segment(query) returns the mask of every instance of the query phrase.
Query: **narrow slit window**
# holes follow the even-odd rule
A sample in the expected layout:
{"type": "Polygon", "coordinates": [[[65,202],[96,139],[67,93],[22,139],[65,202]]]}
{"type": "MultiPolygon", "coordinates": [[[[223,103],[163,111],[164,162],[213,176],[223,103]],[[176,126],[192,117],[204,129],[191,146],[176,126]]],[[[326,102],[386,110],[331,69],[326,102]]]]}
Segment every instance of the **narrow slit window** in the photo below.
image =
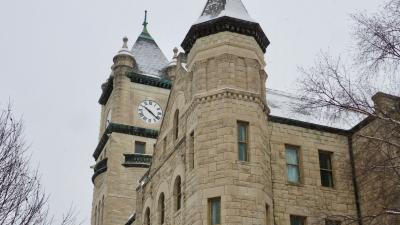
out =
{"type": "Polygon", "coordinates": [[[296,183],[296,184],[300,183],[300,167],[299,152],[299,148],[297,147],[287,145],[286,148],[286,154],[287,170],[288,182],[292,183],[296,183]]]}
{"type": "Polygon", "coordinates": [[[209,199],[209,225],[220,225],[221,223],[221,198],[217,197],[219,198],[215,198],[209,199]]]}
{"type": "Polygon", "coordinates": [[[248,161],[248,123],[242,122],[238,122],[237,126],[238,128],[238,157],[240,161],[248,161]]]}
{"type": "Polygon", "coordinates": [[[333,176],[332,157],[332,153],[323,151],[319,151],[320,172],[321,180],[321,185],[325,187],[329,187],[333,188],[334,187],[333,176]]]}

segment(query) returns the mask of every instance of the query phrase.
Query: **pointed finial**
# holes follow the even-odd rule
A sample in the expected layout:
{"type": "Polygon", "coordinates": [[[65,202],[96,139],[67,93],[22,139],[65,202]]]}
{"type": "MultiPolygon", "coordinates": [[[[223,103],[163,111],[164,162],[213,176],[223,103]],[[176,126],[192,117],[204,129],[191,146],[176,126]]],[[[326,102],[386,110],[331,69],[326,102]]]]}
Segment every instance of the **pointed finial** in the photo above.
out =
{"type": "Polygon", "coordinates": [[[176,58],[178,55],[178,49],[176,46],[173,50],[174,54],[174,57],[172,58],[176,58]]]}
{"type": "Polygon", "coordinates": [[[147,20],[147,12],[149,11],[145,10],[145,16],[143,24],[144,27],[146,27],[148,23],[147,20]]]}
{"type": "Polygon", "coordinates": [[[127,49],[128,49],[128,39],[129,41],[128,37],[125,36],[123,39],[124,44],[123,44],[122,48],[127,49]]]}

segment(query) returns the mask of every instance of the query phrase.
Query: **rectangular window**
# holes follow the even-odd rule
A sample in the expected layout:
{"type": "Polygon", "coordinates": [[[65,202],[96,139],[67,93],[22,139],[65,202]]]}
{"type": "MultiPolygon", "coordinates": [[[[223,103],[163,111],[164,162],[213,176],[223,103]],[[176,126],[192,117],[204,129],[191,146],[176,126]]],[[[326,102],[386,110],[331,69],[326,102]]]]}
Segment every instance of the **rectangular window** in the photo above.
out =
{"type": "Polygon", "coordinates": [[[136,141],[135,144],[135,153],[138,154],[144,154],[146,153],[145,149],[146,147],[146,143],[142,142],[140,142],[136,141]]]}
{"type": "Polygon", "coordinates": [[[265,219],[265,223],[266,225],[270,225],[270,221],[269,210],[269,206],[270,205],[266,204],[266,210],[265,219]]]}
{"type": "Polygon", "coordinates": [[[217,197],[219,198],[215,198],[209,199],[209,225],[220,225],[221,223],[221,198],[217,197]]]}
{"type": "Polygon", "coordinates": [[[325,225],[341,225],[341,222],[339,221],[326,219],[325,221],[325,225]]]}
{"type": "Polygon", "coordinates": [[[306,218],[301,216],[297,216],[291,215],[290,218],[290,225],[306,225],[306,218]]]}
{"type": "Polygon", "coordinates": [[[299,148],[297,147],[286,145],[286,153],[287,171],[288,181],[291,183],[300,183],[300,167],[299,152],[299,148]]]}
{"type": "Polygon", "coordinates": [[[242,161],[248,161],[248,123],[242,122],[238,122],[237,127],[238,125],[238,150],[239,160],[242,161]]]}
{"type": "Polygon", "coordinates": [[[334,186],[333,179],[332,160],[332,153],[323,151],[319,151],[320,172],[321,180],[321,185],[325,187],[332,187],[334,186]]]}

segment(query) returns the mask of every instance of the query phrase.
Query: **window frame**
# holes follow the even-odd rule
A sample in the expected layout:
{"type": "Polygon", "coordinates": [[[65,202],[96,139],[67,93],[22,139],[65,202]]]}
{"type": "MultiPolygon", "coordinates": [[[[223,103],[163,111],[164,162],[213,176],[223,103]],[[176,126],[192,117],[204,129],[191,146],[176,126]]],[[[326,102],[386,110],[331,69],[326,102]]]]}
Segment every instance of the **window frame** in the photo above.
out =
{"type": "Polygon", "coordinates": [[[285,150],[286,170],[287,182],[290,184],[297,185],[301,185],[303,182],[301,167],[302,160],[301,159],[301,147],[299,146],[287,144],[285,144],[285,150]],[[292,164],[288,162],[287,156],[287,152],[290,148],[290,150],[295,150],[297,154],[297,164],[292,164]],[[295,167],[297,168],[298,174],[298,182],[290,181],[289,178],[289,168],[290,166],[295,167]]]}
{"type": "Polygon", "coordinates": [[[238,155],[238,161],[243,162],[248,162],[250,161],[249,152],[249,122],[241,121],[237,121],[237,137],[238,155]],[[245,129],[245,139],[243,140],[240,139],[240,128],[243,126],[245,129]],[[241,151],[240,147],[242,143],[245,147],[245,159],[241,159],[241,151]]]}
{"type": "Polygon", "coordinates": [[[322,150],[318,150],[318,155],[320,172],[321,186],[327,188],[335,188],[334,172],[333,165],[333,152],[326,151],[322,150]],[[322,168],[321,159],[320,155],[329,155],[329,163],[331,168],[330,169],[324,168],[322,168]],[[332,182],[331,186],[327,186],[323,185],[323,172],[325,172],[329,174],[332,182]]]}
{"type": "Polygon", "coordinates": [[[222,208],[222,204],[221,197],[213,197],[208,199],[208,224],[211,225],[221,225],[222,223],[222,218],[221,214],[222,208]],[[212,220],[213,216],[213,202],[215,201],[219,201],[219,219],[218,219],[220,223],[218,224],[213,224],[212,220]]]}
{"type": "Polygon", "coordinates": [[[307,225],[307,217],[298,215],[290,215],[290,222],[289,220],[290,224],[291,225],[295,225],[293,224],[292,223],[292,219],[297,218],[301,219],[301,220],[303,224],[303,225],[307,225]]]}
{"type": "Polygon", "coordinates": [[[135,151],[134,149],[135,153],[136,154],[140,154],[145,155],[147,151],[146,152],[147,148],[147,143],[142,141],[135,141],[135,151]],[[137,144],[142,144],[144,147],[144,153],[138,153],[137,150],[137,144]]]}

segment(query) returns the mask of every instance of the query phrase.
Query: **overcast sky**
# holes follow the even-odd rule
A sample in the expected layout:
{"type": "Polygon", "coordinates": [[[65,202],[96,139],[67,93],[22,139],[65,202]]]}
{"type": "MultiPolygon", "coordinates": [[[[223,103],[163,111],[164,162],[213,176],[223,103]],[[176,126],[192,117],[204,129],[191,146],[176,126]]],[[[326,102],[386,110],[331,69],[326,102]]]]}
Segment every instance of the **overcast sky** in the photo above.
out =
{"type": "MultiPolygon", "coordinates": [[[[92,154],[97,144],[100,109],[97,101],[101,93],[100,86],[109,75],[113,57],[122,45],[122,37],[126,35],[130,38],[130,47],[141,32],[144,10],[149,10],[149,31],[169,59],[172,55],[172,47],[179,46],[190,26],[200,14],[206,0],[26,0],[0,0],[0,107],[4,107],[10,99],[18,116],[22,116],[25,123],[25,135],[36,163],[40,163],[40,168],[44,185],[51,196],[50,201],[53,212],[59,214],[67,210],[72,202],[89,225],[92,195],[91,171],[89,167],[93,162],[92,154]]],[[[333,54],[339,54],[351,50],[351,39],[350,30],[352,26],[349,14],[361,11],[374,12],[382,4],[382,0],[243,0],[251,16],[260,23],[271,42],[266,54],[268,81],[269,88],[287,91],[292,90],[299,75],[298,66],[311,66],[319,52],[328,50],[333,54]]]]}

